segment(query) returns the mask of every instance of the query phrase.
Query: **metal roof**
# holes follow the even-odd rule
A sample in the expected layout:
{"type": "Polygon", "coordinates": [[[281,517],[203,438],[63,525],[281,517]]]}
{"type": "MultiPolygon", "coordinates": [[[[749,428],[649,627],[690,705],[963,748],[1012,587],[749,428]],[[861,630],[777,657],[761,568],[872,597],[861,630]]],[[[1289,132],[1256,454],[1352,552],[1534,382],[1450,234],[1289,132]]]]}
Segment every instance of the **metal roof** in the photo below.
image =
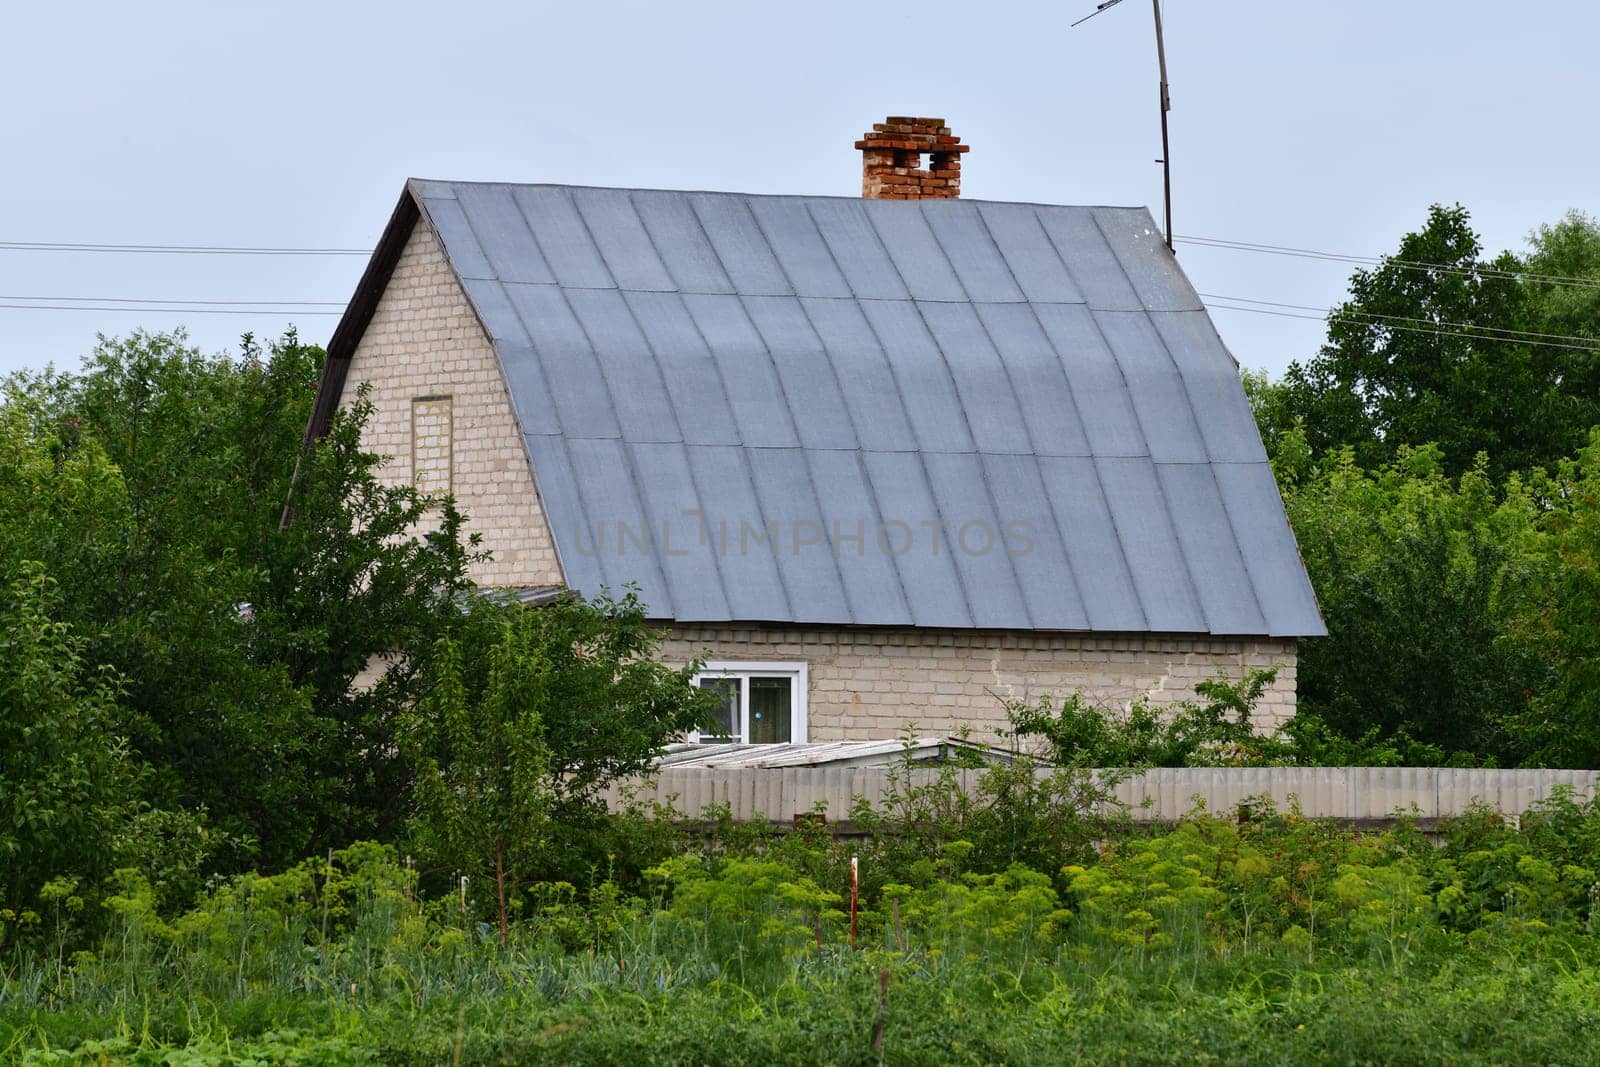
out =
{"type": "Polygon", "coordinates": [[[1325,631],[1233,360],[1145,210],[952,200],[890,201],[413,180],[409,186],[497,349],[567,582],[587,595],[636,582],[652,616],[683,621],[743,621],[1071,631],[1130,631],[1299,636],[1325,631]]]}
{"type": "Polygon", "coordinates": [[[853,741],[770,744],[714,743],[677,743],[666,746],[659,757],[656,768],[757,768],[770,769],[819,766],[884,767],[908,761],[919,764],[951,761],[963,756],[989,763],[1012,764],[1017,754],[997,747],[982,745],[952,737],[926,737],[907,740],[853,741]]]}

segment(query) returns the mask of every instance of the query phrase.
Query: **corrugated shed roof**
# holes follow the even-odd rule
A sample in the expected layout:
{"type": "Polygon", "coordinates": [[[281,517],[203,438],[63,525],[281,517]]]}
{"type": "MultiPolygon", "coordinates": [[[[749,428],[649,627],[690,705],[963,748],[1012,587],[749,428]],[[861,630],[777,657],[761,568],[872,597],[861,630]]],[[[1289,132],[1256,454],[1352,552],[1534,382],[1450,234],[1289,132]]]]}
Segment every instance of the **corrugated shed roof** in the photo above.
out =
{"type": "Polygon", "coordinates": [[[498,351],[567,581],[587,594],[636,582],[653,616],[680,620],[1299,636],[1325,632],[1233,361],[1145,209],[1048,206],[956,200],[911,201],[417,181],[410,186],[498,351]]]}
{"type": "Polygon", "coordinates": [[[1016,753],[951,737],[925,737],[907,740],[851,741],[768,744],[715,743],[679,743],[666,746],[658,759],[657,768],[771,768],[824,766],[887,767],[909,761],[917,764],[946,762],[965,757],[992,763],[1009,764],[1015,762],[1016,753]]]}

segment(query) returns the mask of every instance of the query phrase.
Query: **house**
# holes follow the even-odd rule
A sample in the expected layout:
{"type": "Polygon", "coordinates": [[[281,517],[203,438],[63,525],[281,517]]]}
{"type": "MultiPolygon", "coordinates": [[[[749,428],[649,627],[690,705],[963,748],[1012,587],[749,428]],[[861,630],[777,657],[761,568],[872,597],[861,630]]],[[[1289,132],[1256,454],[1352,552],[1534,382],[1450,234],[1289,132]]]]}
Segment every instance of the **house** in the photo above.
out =
{"type": "Polygon", "coordinates": [[[749,742],[892,739],[913,722],[924,732],[988,731],[1004,719],[1000,699],[1080,692],[1105,703],[1191,698],[1196,681],[1261,665],[1281,668],[1258,713],[1265,724],[1293,713],[1297,640],[1325,632],[1233,360],[1145,209],[988,202],[959,198],[962,144],[940,120],[890,119],[860,142],[864,197],[790,196],[410,180],[330,346],[309,433],[320,433],[362,382],[371,386],[370,448],[392,458],[386,475],[454,495],[494,556],[475,570],[477,582],[537,598],[564,586],[588,595],[636,584],[675,661],[709,660],[701,683],[726,693],[726,735],[749,742]]]}

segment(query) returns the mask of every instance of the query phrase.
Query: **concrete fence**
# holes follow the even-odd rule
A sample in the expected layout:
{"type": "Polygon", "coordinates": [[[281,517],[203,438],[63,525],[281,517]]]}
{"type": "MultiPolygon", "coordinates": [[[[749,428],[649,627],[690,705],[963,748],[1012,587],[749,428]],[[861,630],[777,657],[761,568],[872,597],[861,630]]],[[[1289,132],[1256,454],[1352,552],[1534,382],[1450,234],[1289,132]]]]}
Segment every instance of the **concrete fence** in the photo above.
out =
{"type": "MultiPolygon", "coordinates": [[[[1130,807],[1134,820],[1149,822],[1176,821],[1200,802],[1211,812],[1231,812],[1249,798],[1268,797],[1282,811],[1296,800],[1305,816],[1359,823],[1384,822],[1401,813],[1426,823],[1462,813],[1477,802],[1517,816],[1565,785],[1581,799],[1592,797],[1600,772],[1567,770],[1475,770],[1440,768],[1215,768],[1153,769],[1131,777],[1115,786],[1116,798],[1130,807]]],[[[627,795],[638,801],[670,802],[687,816],[699,816],[708,806],[727,804],[735,821],[769,820],[788,824],[795,815],[824,809],[830,823],[846,822],[857,796],[881,808],[892,773],[905,783],[924,784],[939,775],[937,770],[892,771],[883,767],[740,768],[665,768],[651,780],[612,789],[606,797],[615,808],[627,795]]],[[[982,770],[954,771],[964,790],[975,790],[982,770]]]]}

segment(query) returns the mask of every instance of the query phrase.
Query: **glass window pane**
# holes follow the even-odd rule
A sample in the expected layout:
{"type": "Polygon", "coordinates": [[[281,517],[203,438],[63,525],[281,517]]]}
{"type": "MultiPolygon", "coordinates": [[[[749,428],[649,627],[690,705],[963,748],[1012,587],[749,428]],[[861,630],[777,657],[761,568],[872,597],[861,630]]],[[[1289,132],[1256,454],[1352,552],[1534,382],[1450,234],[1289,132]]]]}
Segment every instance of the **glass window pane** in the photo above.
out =
{"type": "Polygon", "coordinates": [[[720,703],[711,716],[716,725],[714,729],[701,732],[700,740],[738,740],[736,732],[740,694],[740,678],[708,677],[699,679],[698,685],[703,689],[719,692],[723,696],[720,703]]]}
{"type": "Polygon", "coordinates": [[[788,743],[792,737],[792,679],[785,677],[754,677],[749,679],[750,691],[749,703],[750,709],[749,740],[753,743],[788,743]]]}

